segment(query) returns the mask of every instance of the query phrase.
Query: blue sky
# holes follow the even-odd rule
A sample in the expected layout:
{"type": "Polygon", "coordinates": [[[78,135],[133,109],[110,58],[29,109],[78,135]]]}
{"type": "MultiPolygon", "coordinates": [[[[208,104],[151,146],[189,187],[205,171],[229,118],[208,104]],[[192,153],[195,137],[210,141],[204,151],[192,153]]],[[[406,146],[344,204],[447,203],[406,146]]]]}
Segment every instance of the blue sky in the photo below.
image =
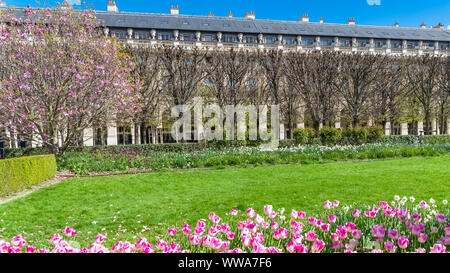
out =
{"type": "MultiPolygon", "coordinates": [[[[297,20],[303,13],[307,13],[312,21],[317,22],[322,15],[325,22],[336,23],[346,23],[349,17],[354,17],[357,24],[374,25],[393,25],[397,20],[401,26],[418,27],[423,21],[429,26],[444,22],[446,29],[450,23],[450,0],[295,0],[230,0],[226,1],[186,0],[134,0],[115,0],[120,11],[162,13],[168,13],[170,5],[179,5],[181,14],[192,15],[206,15],[211,11],[217,16],[226,16],[231,9],[235,17],[243,17],[246,12],[254,11],[258,19],[293,20],[297,20]]],[[[89,6],[93,5],[96,10],[106,10],[106,4],[108,0],[68,0],[76,3],[85,2],[89,6]]],[[[36,7],[37,0],[3,0],[8,5],[23,6],[30,4],[36,7]]],[[[53,4],[57,2],[53,0],[47,2],[53,4]]]]}

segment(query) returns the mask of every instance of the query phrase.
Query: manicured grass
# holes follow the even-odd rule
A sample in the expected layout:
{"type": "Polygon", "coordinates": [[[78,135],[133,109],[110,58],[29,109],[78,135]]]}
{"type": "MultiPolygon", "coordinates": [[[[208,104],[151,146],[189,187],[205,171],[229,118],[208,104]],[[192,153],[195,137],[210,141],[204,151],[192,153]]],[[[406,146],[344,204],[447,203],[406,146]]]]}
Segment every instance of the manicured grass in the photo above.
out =
{"type": "Polygon", "coordinates": [[[340,200],[343,205],[352,203],[369,204],[382,200],[391,201],[394,195],[407,196],[414,196],[417,201],[433,198],[439,202],[450,199],[450,156],[401,159],[383,161],[348,163],[333,163],[318,165],[285,165],[251,168],[232,168],[221,170],[166,172],[146,174],[109,177],[75,178],[36,192],[28,196],[0,206],[0,238],[10,238],[23,232],[30,243],[38,247],[49,246],[48,239],[56,231],[61,232],[66,225],[78,230],[77,241],[90,244],[97,233],[108,233],[108,240],[105,246],[120,240],[133,240],[131,231],[136,234],[141,232],[144,225],[151,229],[139,235],[149,238],[163,231],[162,225],[181,224],[186,220],[194,226],[198,219],[207,218],[209,212],[213,211],[220,215],[228,213],[231,208],[242,210],[252,207],[260,211],[265,204],[270,204],[277,208],[284,207],[289,215],[290,209],[300,209],[311,214],[323,206],[325,200],[340,200]],[[116,235],[119,227],[127,230],[126,235],[116,235]]]}

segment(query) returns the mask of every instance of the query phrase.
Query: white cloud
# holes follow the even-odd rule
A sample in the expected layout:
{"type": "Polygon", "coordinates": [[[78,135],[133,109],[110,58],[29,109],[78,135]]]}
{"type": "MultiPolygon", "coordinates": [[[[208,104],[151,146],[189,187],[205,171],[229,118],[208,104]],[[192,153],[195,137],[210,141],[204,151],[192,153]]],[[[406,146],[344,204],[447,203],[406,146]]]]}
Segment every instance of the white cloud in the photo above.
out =
{"type": "Polygon", "coordinates": [[[379,5],[377,6],[381,5],[381,0],[366,0],[368,5],[379,5]]]}

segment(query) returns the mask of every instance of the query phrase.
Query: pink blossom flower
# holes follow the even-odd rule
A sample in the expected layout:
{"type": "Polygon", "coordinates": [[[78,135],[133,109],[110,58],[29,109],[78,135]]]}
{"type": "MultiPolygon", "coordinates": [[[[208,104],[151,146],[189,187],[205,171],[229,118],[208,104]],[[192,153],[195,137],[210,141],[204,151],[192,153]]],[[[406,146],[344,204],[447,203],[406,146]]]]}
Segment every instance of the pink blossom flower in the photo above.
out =
{"type": "Polygon", "coordinates": [[[265,215],[270,216],[272,214],[273,210],[273,206],[271,205],[265,205],[264,207],[264,211],[265,215]]]}
{"type": "Polygon", "coordinates": [[[325,246],[325,242],[320,240],[315,240],[311,247],[311,252],[314,253],[320,253],[325,246]]]}
{"type": "Polygon", "coordinates": [[[176,228],[168,228],[168,233],[170,236],[174,236],[175,235],[177,231],[176,228]]]}
{"type": "Polygon", "coordinates": [[[298,212],[296,210],[292,210],[290,214],[290,217],[293,219],[297,219],[298,215],[298,212]]]}
{"type": "Polygon", "coordinates": [[[37,248],[29,245],[27,245],[26,248],[26,253],[34,253],[36,249],[37,248]]]}
{"type": "Polygon", "coordinates": [[[418,241],[421,243],[425,243],[427,239],[427,234],[425,233],[422,233],[418,234],[418,241]]]}
{"type": "Polygon", "coordinates": [[[397,240],[399,236],[399,232],[396,230],[391,230],[389,229],[387,233],[388,233],[388,237],[393,240],[397,240]]]}
{"type": "Polygon", "coordinates": [[[75,235],[76,234],[78,233],[75,230],[75,229],[68,227],[67,226],[64,230],[64,232],[67,237],[71,237],[75,235]]]}
{"type": "Polygon", "coordinates": [[[339,201],[338,200],[334,200],[333,204],[333,208],[334,206],[335,208],[339,206],[339,201]]]}
{"type": "Polygon", "coordinates": [[[330,225],[328,224],[324,224],[321,226],[321,230],[325,232],[328,232],[330,229],[330,225]]]}
{"type": "Polygon", "coordinates": [[[440,223],[445,223],[446,219],[444,214],[436,214],[436,220],[440,223]]]}
{"type": "Polygon", "coordinates": [[[361,213],[359,210],[355,209],[353,212],[353,216],[356,218],[360,217],[361,213]]]}
{"type": "Polygon", "coordinates": [[[371,232],[375,239],[379,241],[383,241],[385,236],[385,232],[386,232],[382,225],[374,225],[371,232]]]}
{"type": "Polygon", "coordinates": [[[398,244],[400,248],[404,249],[408,247],[409,245],[409,240],[408,236],[402,236],[398,238],[398,244]]]}
{"type": "Polygon", "coordinates": [[[328,218],[329,222],[331,223],[335,223],[337,219],[337,218],[334,214],[330,214],[328,218]]]}
{"type": "Polygon", "coordinates": [[[233,209],[230,210],[230,215],[235,216],[238,214],[238,211],[233,209]]]}
{"type": "Polygon", "coordinates": [[[249,209],[248,207],[247,212],[248,217],[253,218],[255,216],[255,212],[254,209],[250,208],[249,209]]]}
{"type": "Polygon", "coordinates": [[[105,235],[99,234],[95,237],[95,242],[98,244],[102,243],[105,239],[106,237],[105,235]]]}
{"type": "Polygon", "coordinates": [[[426,253],[426,249],[422,248],[418,248],[417,250],[416,248],[414,253],[426,253]]]}
{"type": "Polygon", "coordinates": [[[433,247],[430,247],[430,253],[445,253],[446,251],[446,247],[444,245],[438,244],[434,244],[433,247]]]}
{"type": "Polygon", "coordinates": [[[360,230],[354,230],[353,232],[352,230],[352,234],[353,238],[358,239],[360,239],[362,235],[362,231],[360,230]]]}
{"type": "Polygon", "coordinates": [[[11,242],[11,245],[16,247],[20,247],[26,244],[26,241],[24,237],[20,235],[19,235],[15,237],[14,237],[11,242]]]}
{"type": "Polygon", "coordinates": [[[331,209],[332,207],[332,203],[328,200],[324,202],[324,208],[327,209],[331,209]]]}
{"type": "Polygon", "coordinates": [[[298,214],[298,219],[305,219],[306,217],[306,213],[302,211],[299,211],[298,214]]]}
{"type": "Polygon", "coordinates": [[[397,248],[395,245],[395,243],[391,241],[385,241],[384,244],[384,246],[387,252],[391,253],[395,253],[397,248]]]}
{"type": "Polygon", "coordinates": [[[313,242],[315,240],[316,236],[315,232],[312,230],[311,230],[307,232],[305,236],[305,239],[311,242],[313,242]]]}

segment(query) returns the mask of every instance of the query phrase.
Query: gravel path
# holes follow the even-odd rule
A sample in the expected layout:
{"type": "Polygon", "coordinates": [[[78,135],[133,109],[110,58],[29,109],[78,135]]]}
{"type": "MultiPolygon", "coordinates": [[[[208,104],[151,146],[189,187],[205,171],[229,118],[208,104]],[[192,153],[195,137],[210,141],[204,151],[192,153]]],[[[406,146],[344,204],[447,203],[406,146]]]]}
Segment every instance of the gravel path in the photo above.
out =
{"type": "Polygon", "coordinates": [[[12,194],[5,196],[0,197],[0,205],[3,204],[7,203],[16,199],[24,197],[42,188],[49,187],[49,186],[57,184],[67,179],[72,178],[73,178],[75,174],[68,171],[63,171],[65,172],[58,172],[54,178],[53,176],[53,178],[43,182],[28,189],[12,194]]]}

